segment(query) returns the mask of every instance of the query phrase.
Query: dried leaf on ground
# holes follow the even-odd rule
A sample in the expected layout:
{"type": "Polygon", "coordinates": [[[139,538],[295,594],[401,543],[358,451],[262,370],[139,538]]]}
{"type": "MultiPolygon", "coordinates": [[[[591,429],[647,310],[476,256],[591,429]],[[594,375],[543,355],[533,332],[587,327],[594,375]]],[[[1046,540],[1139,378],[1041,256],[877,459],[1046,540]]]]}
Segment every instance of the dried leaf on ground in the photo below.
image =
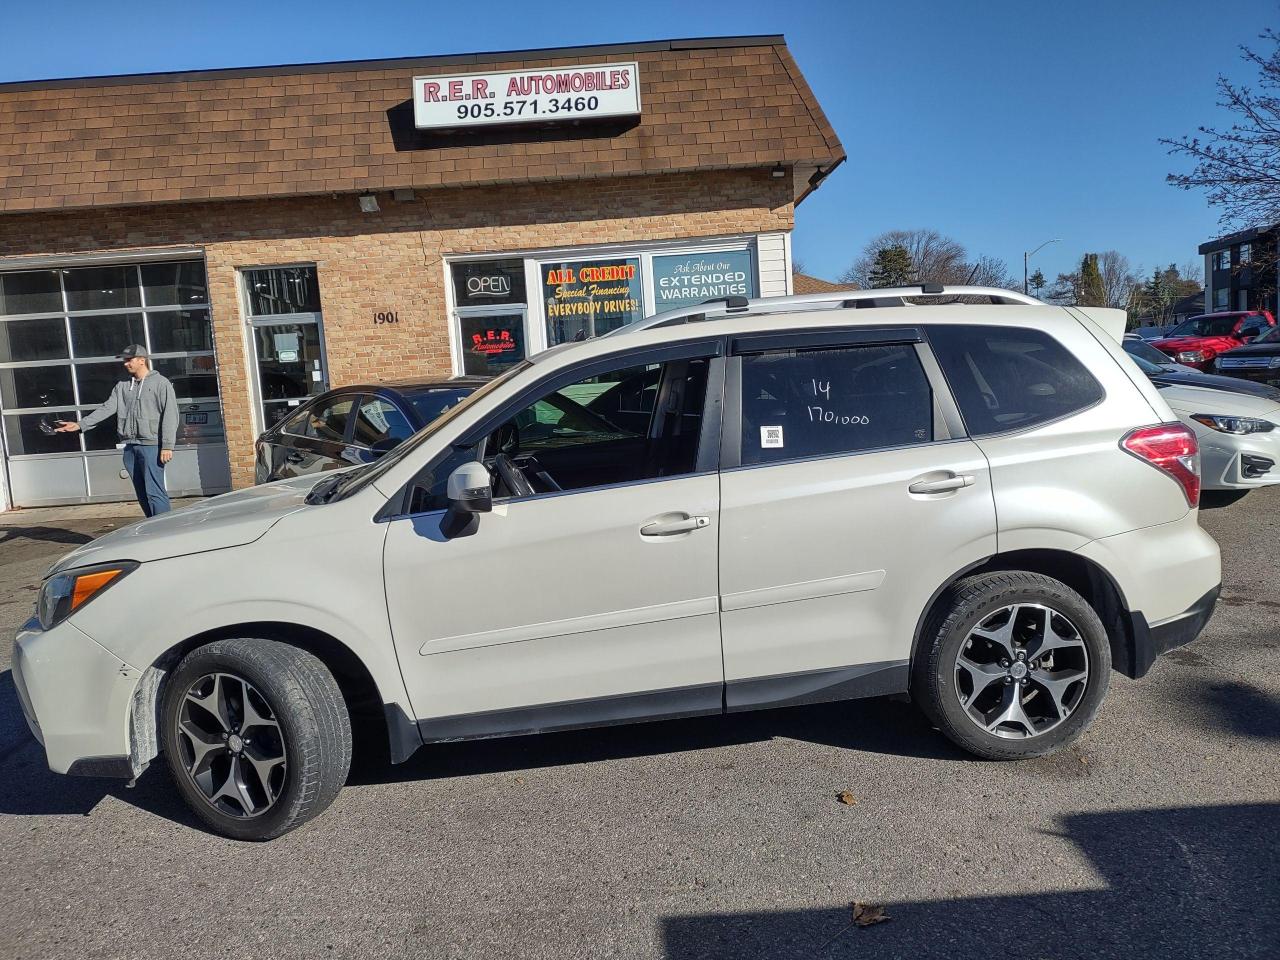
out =
{"type": "Polygon", "coordinates": [[[855,805],[857,802],[857,796],[848,790],[839,792],[836,798],[841,804],[850,805],[855,805]]]}
{"type": "Polygon", "coordinates": [[[852,907],[853,922],[856,926],[865,927],[886,921],[890,919],[884,906],[853,902],[852,907]]]}

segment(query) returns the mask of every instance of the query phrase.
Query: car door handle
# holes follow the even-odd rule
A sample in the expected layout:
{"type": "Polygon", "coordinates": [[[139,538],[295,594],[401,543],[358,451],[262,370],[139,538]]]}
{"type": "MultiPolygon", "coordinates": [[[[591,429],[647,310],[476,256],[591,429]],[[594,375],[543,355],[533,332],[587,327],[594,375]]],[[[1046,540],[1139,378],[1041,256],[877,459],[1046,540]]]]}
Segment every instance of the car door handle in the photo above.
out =
{"type": "Polygon", "coordinates": [[[908,488],[911,493],[918,494],[929,494],[949,492],[973,485],[975,481],[974,475],[954,475],[940,479],[926,480],[922,479],[911,483],[908,488]]]}
{"type": "Polygon", "coordinates": [[[707,527],[711,524],[708,516],[690,516],[682,519],[655,521],[647,523],[640,528],[640,535],[648,537],[665,537],[689,532],[707,527]]]}
{"type": "Polygon", "coordinates": [[[286,461],[292,463],[300,463],[305,459],[305,455],[301,452],[296,450],[290,450],[285,457],[286,461]]]}

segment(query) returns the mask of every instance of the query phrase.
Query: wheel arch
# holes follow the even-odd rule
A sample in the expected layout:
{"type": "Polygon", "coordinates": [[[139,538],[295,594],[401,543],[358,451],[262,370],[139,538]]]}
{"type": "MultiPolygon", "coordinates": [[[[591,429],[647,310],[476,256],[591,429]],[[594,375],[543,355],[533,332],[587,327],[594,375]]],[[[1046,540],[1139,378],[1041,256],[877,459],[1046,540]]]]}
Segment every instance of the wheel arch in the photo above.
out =
{"type": "Polygon", "coordinates": [[[379,754],[384,744],[389,761],[398,763],[408,758],[422,743],[416,725],[393,698],[384,696],[371,672],[358,655],[343,641],[317,628],[297,623],[275,620],[260,620],[229,624],[200,632],[169,647],[146,669],[135,693],[130,716],[130,741],[134,771],[138,772],[159,755],[161,746],[159,736],[160,714],[166,680],[178,663],[190,652],[218,640],[244,638],[277,641],[306,651],[317,657],[332,674],[341,691],[351,719],[357,749],[363,752],[374,746],[379,754]]]}
{"type": "Polygon", "coordinates": [[[1042,574],[1057,579],[1081,595],[1097,613],[1107,632],[1114,669],[1128,676],[1134,676],[1134,626],[1130,608],[1121,587],[1107,570],[1092,560],[1070,551],[1050,549],[1026,549],[997,554],[967,566],[956,572],[935,591],[918,619],[911,650],[912,679],[917,657],[933,632],[937,623],[945,614],[952,591],[961,580],[979,574],[1007,571],[1023,571],[1042,574]]]}

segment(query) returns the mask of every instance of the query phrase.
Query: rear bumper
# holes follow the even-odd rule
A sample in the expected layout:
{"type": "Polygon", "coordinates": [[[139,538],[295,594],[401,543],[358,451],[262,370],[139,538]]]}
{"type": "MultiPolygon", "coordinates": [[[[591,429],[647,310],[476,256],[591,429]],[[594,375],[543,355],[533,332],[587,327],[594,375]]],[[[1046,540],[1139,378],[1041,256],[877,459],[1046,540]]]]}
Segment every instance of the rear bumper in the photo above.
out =
{"type": "Polygon", "coordinates": [[[1203,632],[1213,614],[1221,589],[1220,584],[1200,598],[1191,608],[1179,615],[1150,625],[1141,611],[1130,613],[1132,627],[1129,638],[1128,663],[1121,663],[1117,657],[1113,667],[1136,680],[1146,674],[1158,656],[1173,649],[1191,643],[1203,632]]]}

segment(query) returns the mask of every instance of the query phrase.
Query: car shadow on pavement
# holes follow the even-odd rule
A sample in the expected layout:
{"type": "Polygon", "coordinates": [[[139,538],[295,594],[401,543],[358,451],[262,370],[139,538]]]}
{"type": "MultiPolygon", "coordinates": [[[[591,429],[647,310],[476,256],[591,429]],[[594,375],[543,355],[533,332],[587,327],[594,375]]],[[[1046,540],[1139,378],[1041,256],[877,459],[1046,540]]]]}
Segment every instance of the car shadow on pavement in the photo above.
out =
{"type": "MultiPolygon", "coordinates": [[[[1194,692],[1208,711],[1210,721],[1238,736],[1280,742],[1280,699],[1267,692],[1236,681],[1217,681],[1198,686],[1194,692]]],[[[1276,954],[1280,955],[1279,943],[1276,954]]]]}
{"type": "MultiPolygon", "coordinates": [[[[1088,813],[1063,817],[1061,836],[1076,844],[1100,876],[1085,890],[879,903],[889,920],[862,928],[853,924],[851,902],[873,900],[875,891],[848,890],[849,903],[827,909],[669,916],[659,922],[667,960],[742,960],[746,958],[884,958],[1051,957],[1055,960],[1092,960],[1099,957],[1205,958],[1238,957],[1273,958],[1280,954],[1280,886],[1274,867],[1280,855],[1280,803],[1088,813]]],[[[1019,883],[1007,864],[993,875],[1002,886],[1019,883]]],[[[1021,864],[1026,885],[1037,885],[1035,862],[1021,864]]],[[[977,860],[968,885],[982,887],[984,864],[977,860]]],[[[997,845],[989,851],[993,860],[1003,856],[997,845]]]]}
{"type": "Polygon", "coordinates": [[[81,545],[91,542],[95,537],[61,527],[37,526],[29,527],[6,527],[0,528],[0,545],[15,540],[22,539],[72,545],[81,545]]]}
{"type": "Polygon", "coordinates": [[[885,697],[725,715],[718,715],[494,739],[424,745],[408,762],[393,766],[376,759],[377,749],[368,752],[366,761],[355,764],[349,784],[387,783],[505,772],[699,750],[786,738],[861,752],[960,761],[973,759],[943,738],[912,705],[885,697]]]}

